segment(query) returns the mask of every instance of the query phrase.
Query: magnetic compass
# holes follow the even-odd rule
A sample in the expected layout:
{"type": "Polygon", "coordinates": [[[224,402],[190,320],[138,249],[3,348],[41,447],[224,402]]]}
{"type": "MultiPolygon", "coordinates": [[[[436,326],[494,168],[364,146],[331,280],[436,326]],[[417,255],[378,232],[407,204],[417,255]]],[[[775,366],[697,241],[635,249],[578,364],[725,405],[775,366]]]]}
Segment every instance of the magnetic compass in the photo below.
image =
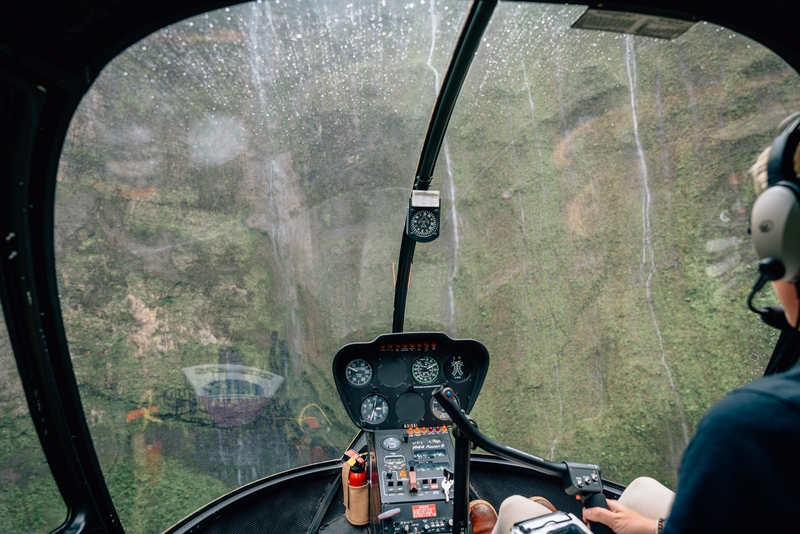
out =
{"type": "Polygon", "coordinates": [[[412,239],[418,242],[431,242],[439,236],[440,226],[440,203],[438,191],[412,191],[412,196],[409,200],[409,206],[406,221],[406,233],[412,239]]]}
{"type": "Polygon", "coordinates": [[[411,217],[409,225],[409,235],[412,237],[416,237],[424,239],[428,239],[435,235],[438,228],[438,218],[431,210],[423,209],[424,210],[415,211],[411,217]]]}

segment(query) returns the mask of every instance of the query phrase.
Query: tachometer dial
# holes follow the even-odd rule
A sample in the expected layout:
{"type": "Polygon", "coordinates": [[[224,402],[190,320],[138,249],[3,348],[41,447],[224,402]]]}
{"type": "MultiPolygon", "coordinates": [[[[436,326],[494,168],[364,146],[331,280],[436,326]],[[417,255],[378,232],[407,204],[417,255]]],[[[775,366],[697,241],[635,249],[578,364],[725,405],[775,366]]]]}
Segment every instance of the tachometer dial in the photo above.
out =
{"type": "Polygon", "coordinates": [[[422,384],[429,384],[434,382],[438,376],[439,372],[439,366],[435,359],[430,356],[426,355],[415,360],[412,366],[412,375],[415,380],[422,384]]]}
{"type": "Polygon", "coordinates": [[[345,374],[347,379],[350,384],[356,387],[360,387],[369,383],[372,377],[373,373],[371,365],[363,359],[355,359],[348,364],[345,370],[345,374]]]}
{"type": "Polygon", "coordinates": [[[387,401],[384,397],[374,394],[365,398],[361,403],[360,412],[362,420],[370,424],[376,425],[386,420],[389,414],[389,406],[387,401]]]}
{"type": "MultiPolygon", "coordinates": [[[[436,398],[432,397],[430,406],[432,414],[438,419],[446,421],[451,419],[450,415],[446,412],[436,398]]],[[[457,397],[453,397],[453,401],[457,406],[459,405],[457,397]]]]}

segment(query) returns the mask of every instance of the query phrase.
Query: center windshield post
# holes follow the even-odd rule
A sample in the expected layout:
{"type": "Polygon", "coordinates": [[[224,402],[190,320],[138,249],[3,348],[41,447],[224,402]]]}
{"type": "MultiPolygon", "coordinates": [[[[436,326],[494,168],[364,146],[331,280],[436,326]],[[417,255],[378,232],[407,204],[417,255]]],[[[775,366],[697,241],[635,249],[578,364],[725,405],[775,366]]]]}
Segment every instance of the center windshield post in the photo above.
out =
{"type": "MultiPolygon", "coordinates": [[[[431,184],[434,167],[454,108],[463,84],[482,37],[497,4],[497,0],[476,0],[472,5],[466,19],[464,27],[455,47],[453,58],[443,79],[423,144],[412,190],[428,190],[431,184]]],[[[395,293],[392,332],[398,333],[403,331],[404,318],[410,273],[416,244],[404,231],[402,236],[395,287],[395,293]]]]}

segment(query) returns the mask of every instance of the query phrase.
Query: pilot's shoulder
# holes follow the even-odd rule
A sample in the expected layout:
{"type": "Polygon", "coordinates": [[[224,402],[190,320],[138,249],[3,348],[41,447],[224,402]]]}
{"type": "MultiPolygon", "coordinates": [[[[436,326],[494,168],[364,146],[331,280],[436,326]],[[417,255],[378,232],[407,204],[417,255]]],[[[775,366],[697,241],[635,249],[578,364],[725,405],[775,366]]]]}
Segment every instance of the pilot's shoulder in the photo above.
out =
{"type": "Polygon", "coordinates": [[[731,393],[712,408],[704,419],[704,423],[710,423],[715,425],[726,424],[736,421],[740,425],[744,422],[748,422],[753,425],[770,424],[777,418],[796,419],[800,422],[800,368],[795,368],[786,372],[759,379],[752,383],[741,387],[731,393]]]}

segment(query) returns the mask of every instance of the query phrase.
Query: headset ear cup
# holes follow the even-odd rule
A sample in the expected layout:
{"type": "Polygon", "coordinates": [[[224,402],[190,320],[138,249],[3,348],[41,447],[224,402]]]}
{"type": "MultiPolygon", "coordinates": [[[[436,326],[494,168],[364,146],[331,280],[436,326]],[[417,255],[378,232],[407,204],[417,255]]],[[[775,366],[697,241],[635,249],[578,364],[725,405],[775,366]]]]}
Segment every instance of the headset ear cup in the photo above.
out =
{"type": "Polygon", "coordinates": [[[798,118],[779,136],[773,141],[767,166],[768,178],[768,187],[775,185],[779,182],[784,181],[796,182],[797,176],[794,166],[794,156],[800,142],[800,118],[798,118]]]}
{"type": "Polygon", "coordinates": [[[781,262],[785,269],[785,273],[781,280],[789,281],[794,279],[800,270],[800,187],[794,182],[780,181],[759,196],[753,206],[751,214],[751,230],[754,247],[759,259],[772,258],[781,262]]]}

